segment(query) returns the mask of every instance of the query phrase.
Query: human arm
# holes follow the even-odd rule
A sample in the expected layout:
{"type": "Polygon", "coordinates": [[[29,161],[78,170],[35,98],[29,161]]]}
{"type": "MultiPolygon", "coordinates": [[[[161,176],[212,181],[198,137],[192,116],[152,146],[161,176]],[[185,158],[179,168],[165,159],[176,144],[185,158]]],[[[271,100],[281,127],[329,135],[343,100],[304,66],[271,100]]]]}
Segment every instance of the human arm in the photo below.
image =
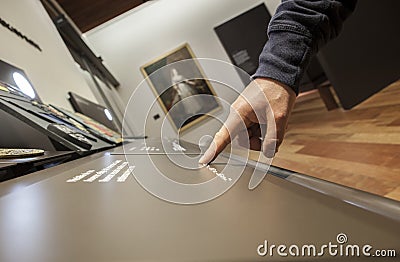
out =
{"type": "MultiPolygon", "coordinates": [[[[269,105],[265,103],[265,111],[272,110],[275,124],[273,128],[271,122],[267,127],[266,137],[258,142],[260,150],[268,157],[272,157],[282,142],[286,128],[287,122],[294,104],[295,97],[298,92],[299,83],[312,56],[324,45],[330,40],[337,36],[341,30],[344,21],[355,8],[356,0],[321,0],[317,1],[295,0],[284,0],[278,8],[268,27],[268,40],[260,56],[259,67],[253,76],[254,80],[245,90],[250,88],[261,95],[242,95],[233,103],[231,113],[224,125],[215,136],[212,144],[201,159],[199,163],[209,163],[220,153],[241,130],[235,130],[239,126],[229,123],[237,123],[239,119],[253,119],[253,121],[245,121],[246,128],[250,130],[260,123],[259,119],[254,119],[255,113],[251,104],[259,104],[268,99],[269,105]],[[276,135],[270,136],[272,129],[276,129],[276,135]],[[254,84],[258,84],[259,88],[254,88],[254,84]]],[[[249,136],[250,142],[255,138],[249,136]]]]}

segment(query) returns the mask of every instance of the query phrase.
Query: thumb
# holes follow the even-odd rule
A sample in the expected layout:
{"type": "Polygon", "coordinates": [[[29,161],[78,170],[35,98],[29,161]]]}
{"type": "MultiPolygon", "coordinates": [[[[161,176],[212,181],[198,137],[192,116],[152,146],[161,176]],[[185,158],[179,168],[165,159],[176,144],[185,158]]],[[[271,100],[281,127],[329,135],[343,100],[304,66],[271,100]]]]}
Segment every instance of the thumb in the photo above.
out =
{"type": "Polygon", "coordinates": [[[266,137],[263,142],[263,144],[262,151],[265,157],[270,158],[274,157],[276,152],[277,152],[277,146],[278,140],[273,138],[268,138],[266,137]]]}
{"type": "Polygon", "coordinates": [[[267,111],[267,124],[265,127],[265,129],[266,127],[264,141],[263,139],[262,151],[265,157],[270,158],[274,157],[276,152],[277,152],[277,147],[279,146],[279,142],[277,138],[277,134],[276,125],[275,119],[270,110],[268,113],[267,111]]]}

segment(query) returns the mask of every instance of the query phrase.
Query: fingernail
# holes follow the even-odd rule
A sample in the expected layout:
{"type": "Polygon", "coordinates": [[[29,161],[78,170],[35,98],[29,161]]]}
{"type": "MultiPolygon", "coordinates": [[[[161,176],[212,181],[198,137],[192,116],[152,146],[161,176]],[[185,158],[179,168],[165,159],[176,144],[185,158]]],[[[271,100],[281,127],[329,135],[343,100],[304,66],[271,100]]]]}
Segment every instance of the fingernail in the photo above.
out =
{"type": "Polygon", "coordinates": [[[277,141],[274,139],[267,139],[269,140],[264,140],[263,147],[263,153],[265,157],[269,158],[273,158],[275,155],[278,149],[277,145],[277,141]]]}
{"type": "Polygon", "coordinates": [[[209,160],[210,162],[210,156],[209,158],[210,152],[209,154],[210,148],[208,148],[204,154],[199,160],[199,164],[208,164],[209,160]]]}
{"type": "Polygon", "coordinates": [[[214,156],[216,152],[216,146],[214,142],[212,142],[210,146],[205,152],[203,156],[199,159],[199,164],[207,164],[211,161],[212,161],[214,156]]]}
{"type": "Polygon", "coordinates": [[[198,163],[201,165],[205,165],[206,163],[205,159],[206,160],[205,155],[204,154],[199,160],[198,163]]]}
{"type": "Polygon", "coordinates": [[[263,152],[265,156],[265,157],[270,158],[274,157],[275,155],[275,150],[268,150],[263,152]]]}

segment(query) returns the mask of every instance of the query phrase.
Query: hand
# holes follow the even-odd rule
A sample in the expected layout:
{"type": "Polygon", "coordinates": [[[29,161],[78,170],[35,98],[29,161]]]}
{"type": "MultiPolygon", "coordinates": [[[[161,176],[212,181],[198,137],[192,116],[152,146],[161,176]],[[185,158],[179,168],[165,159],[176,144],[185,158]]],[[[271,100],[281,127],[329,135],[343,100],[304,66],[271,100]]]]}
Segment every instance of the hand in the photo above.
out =
{"type": "Polygon", "coordinates": [[[295,92],[287,86],[275,80],[264,78],[258,78],[249,84],[242,93],[231,106],[230,114],[222,127],[215,135],[212,143],[203,156],[199,161],[200,164],[207,164],[213,161],[224,148],[238,135],[240,145],[246,140],[246,142],[252,150],[261,150],[266,157],[271,158],[274,156],[283,140],[287,125],[288,120],[296,98],[295,92]],[[266,127],[266,132],[262,132],[262,127],[266,127]]]}

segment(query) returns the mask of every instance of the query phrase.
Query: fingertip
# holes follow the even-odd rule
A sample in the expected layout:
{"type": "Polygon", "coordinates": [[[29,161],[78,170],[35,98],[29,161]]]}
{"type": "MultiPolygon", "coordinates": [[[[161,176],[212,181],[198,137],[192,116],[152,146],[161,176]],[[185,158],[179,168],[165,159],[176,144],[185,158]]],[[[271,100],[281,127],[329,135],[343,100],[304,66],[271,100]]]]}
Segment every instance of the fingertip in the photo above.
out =
{"type": "Polygon", "coordinates": [[[263,151],[264,156],[268,158],[273,158],[275,155],[275,151],[273,150],[266,150],[268,151],[263,151]]]}
{"type": "Polygon", "coordinates": [[[215,135],[209,147],[205,152],[203,156],[199,159],[199,164],[207,164],[211,162],[216,158],[219,153],[223,151],[226,146],[231,142],[231,139],[230,134],[228,128],[224,125],[215,135]]]}
{"type": "Polygon", "coordinates": [[[216,145],[214,141],[213,141],[209,147],[205,152],[201,158],[198,160],[199,164],[204,165],[210,163],[214,158],[216,154],[216,145]]]}
{"type": "Polygon", "coordinates": [[[201,165],[209,164],[208,163],[208,157],[207,159],[206,155],[204,155],[199,159],[198,163],[201,165]]]}
{"type": "Polygon", "coordinates": [[[208,161],[208,157],[207,159],[204,155],[199,159],[198,164],[202,166],[203,166],[209,163],[208,161]]]}
{"type": "Polygon", "coordinates": [[[276,139],[267,139],[269,140],[265,140],[263,144],[263,152],[264,156],[268,158],[272,158],[274,157],[276,153],[278,148],[277,147],[277,143],[276,139]]]}

